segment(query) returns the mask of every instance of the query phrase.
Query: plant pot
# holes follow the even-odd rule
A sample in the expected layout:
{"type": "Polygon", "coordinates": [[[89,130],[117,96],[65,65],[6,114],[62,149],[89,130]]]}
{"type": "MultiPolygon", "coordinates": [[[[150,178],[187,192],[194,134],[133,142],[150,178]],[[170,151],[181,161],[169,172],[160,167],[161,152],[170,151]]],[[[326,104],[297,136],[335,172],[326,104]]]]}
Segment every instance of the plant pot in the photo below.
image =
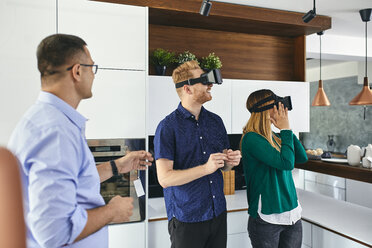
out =
{"type": "Polygon", "coordinates": [[[159,75],[164,76],[166,72],[166,68],[168,67],[164,66],[157,65],[156,67],[155,65],[155,70],[157,75],[159,75]]]}

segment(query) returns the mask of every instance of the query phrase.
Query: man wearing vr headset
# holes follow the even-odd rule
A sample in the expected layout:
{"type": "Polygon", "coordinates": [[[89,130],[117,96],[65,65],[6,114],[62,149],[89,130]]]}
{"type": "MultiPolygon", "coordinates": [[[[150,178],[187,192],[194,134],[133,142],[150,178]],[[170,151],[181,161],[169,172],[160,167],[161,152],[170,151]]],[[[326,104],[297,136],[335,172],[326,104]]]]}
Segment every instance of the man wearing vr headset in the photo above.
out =
{"type": "Polygon", "coordinates": [[[196,61],[189,61],[175,69],[172,76],[175,84],[176,90],[181,100],[178,108],[160,122],[157,128],[154,141],[155,155],[158,179],[164,190],[164,195],[169,223],[168,228],[173,248],[191,247],[195,248],[214,247],[212,248],[226,247],[227,236],[226,219],[226,202],[223,191],[223,179],[220,169],[228,170],[239,164],[241,156],[240,151],[232,151],[229,147],[228,136],[222,120],[219,116],[206,110],[202,105],[213,98],[210,92],[214,83],[221,84],[222,80],[219,70],[215,70],[205,73],[200,68],[196,61]]]}

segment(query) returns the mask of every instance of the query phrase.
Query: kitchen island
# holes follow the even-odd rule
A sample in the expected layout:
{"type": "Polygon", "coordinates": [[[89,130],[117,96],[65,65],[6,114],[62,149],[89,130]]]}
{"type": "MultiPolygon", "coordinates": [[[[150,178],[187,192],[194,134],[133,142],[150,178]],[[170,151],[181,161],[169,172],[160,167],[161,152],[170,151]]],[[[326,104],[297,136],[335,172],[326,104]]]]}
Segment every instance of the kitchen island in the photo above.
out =
{"type": "Polygon", "coordinates": [[[295,167],[296,168],[316,172],[330,175],[335,176],[351,179],[363,182],[372,183],[372,169],[361,167],[363,166],[351,166],[348,164],[336,163],[326,162],[319,160],[310,160],[306,163],[302,164],[296,164],[295,167]]]}
{"type": "MultiPolygon", "coordinates": [[[[353,204],[299,189],[297,189],[298,197],[303,209],[302,215],[303,225],[303,241],[304,247],[320,248],[323,247],[331,248],[335,247],[351,247],[355,248],[364,247],[372,247],[372,236],[369,234],[372,229],[372,209],[353,204]]],[[[242,247],[242,244],[248,244],[243,247],[251,247],[247,231],[248,212],[247,214],[248,205],[245,190],[237,190],[234,195],[226,195],[227,209],[228,215],[227,219],[228,231],[228,247],[242,247]]],[[[149,201],[149,208],[148,212],[149,218],[149,241],[156,247],[170,247],[167,225],[167,221],[164,198],[151,198],[149,201]]]]}

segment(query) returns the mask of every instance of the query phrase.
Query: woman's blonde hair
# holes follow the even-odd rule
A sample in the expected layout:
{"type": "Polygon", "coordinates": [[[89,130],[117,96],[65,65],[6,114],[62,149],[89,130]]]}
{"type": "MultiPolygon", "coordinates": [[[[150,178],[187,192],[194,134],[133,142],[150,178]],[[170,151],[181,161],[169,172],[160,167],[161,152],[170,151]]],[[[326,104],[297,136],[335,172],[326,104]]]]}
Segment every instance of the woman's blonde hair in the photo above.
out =
{"type": "MultiPolygon", "coordinates": [[[[277,136],[272,134],[271,124],[269,110],[267,110],[260,112],[252,112],[250,117],[247,123],[243,129],[243,133],[241,141],[242,142],[244,135],[249,132],[254,132],[262,136],[276,149],[280,152],[281,144],[281,140],[277,136]],[[275,142],[272,141],[274,137],[275,142]]],[[[247,100],[246,105],[247,110],[253,107],[253,105],[262,100],[273,95],[274,94],[271,90],[263,89],[254,92],[250,94],[247,100]]],[[[261,107],[272,103],[270,101],[259,106],[261,107]]]]}
{"type": "MultiPolygon", "coordinates": [[[[189,71],[197,69],[201,69],[197,61],[193,60],[192,61],[188,61],[182,64],[175,69],[174,70],[172,74],[172,78],[175,84],[189,79],[193,77],[193,74],[189,71]]],[[[182,88],[178,88],[176,89],[179,96],[181,96],[182,90],[182,88]]]]}

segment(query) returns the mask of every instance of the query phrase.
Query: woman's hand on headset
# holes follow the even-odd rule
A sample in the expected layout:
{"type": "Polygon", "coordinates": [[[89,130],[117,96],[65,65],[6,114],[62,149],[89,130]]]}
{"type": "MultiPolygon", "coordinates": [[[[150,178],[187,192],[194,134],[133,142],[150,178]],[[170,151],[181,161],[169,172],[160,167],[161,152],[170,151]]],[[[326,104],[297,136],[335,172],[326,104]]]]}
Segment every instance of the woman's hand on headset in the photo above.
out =
{"type": "Polygon", "coordinates": [[[290,129],[290,127],[288,117],[288,109],[283,107],[285,106],[280,102],[279,103],[279,109],[277,109],[276,105],[274,105],[273,110],[273,117],[270,118],[271,121],[274,126],[281,130],[284,129],[290,129]]]}

